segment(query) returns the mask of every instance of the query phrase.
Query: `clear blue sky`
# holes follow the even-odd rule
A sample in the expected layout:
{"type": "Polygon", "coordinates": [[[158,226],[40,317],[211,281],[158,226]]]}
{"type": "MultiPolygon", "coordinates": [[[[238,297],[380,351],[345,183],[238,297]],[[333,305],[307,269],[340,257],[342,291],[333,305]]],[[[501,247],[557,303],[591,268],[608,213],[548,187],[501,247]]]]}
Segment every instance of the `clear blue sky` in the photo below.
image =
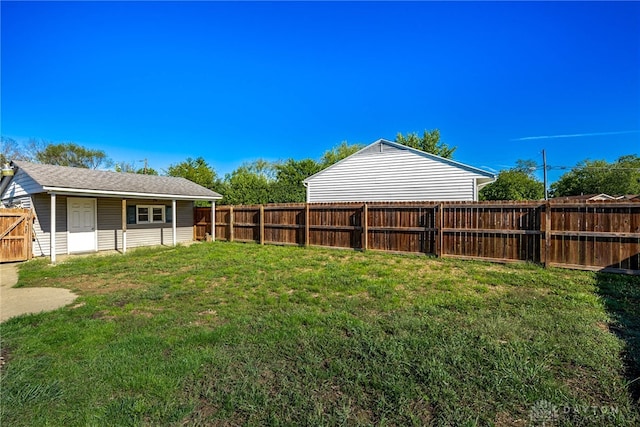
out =
{"type": "Polygon", "coordinates": [[[496,171],[514,165],[518,158],[540,161],[543,147],[552,166],[572,166],[584,158],[614,160],[621,155],[640,153],[640,2],[584,2],[492,3],[280,2],[276,3],[172,2],[1,2],[1,135],[17,139],[40,138],[56,142],[71,141],[104,151],[116,161],[137,161],[147,158],[151,166],[161,170],[188,157],[202,156],[222,175],[253,159],[315,158],[342,141],[368,143],[380,138],[394,139],[396,133],[439,128],[444,142],[456,147],[455,160],[496,171]]]}

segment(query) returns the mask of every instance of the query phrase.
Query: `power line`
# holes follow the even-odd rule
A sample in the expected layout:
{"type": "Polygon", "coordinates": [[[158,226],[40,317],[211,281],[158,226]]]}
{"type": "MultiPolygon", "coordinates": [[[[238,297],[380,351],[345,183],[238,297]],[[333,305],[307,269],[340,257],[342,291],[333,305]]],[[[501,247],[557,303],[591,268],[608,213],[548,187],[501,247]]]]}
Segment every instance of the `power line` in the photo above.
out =
{"type": "MultiPolygon", "coordinates": [[[[581,166],[557,166],[547,165],[546,168],[548,170],[560,170],[583,169],[593,169],[616,170],[631,170],[640,171],[640,167],[619,167],[613,166],[603,167],[581,166]]],[[[535,165],[535,167],[527,168],[527,169],[532,171],[537,170],[544,170],[544,165],[535,165]]],[[[515,165],[508,169],[515,169],[519,166],[515,165]]]]}

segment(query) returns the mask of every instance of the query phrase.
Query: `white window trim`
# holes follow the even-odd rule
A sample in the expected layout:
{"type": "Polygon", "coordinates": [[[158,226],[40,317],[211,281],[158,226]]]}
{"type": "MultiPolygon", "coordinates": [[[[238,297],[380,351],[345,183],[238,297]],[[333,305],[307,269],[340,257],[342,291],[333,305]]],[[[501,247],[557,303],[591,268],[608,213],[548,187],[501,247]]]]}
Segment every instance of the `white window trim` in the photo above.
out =
{"type": "Polygon", "coordinates": [[[165,215],[166,211],[166,205],[136,205],[136,224],[154,224],[165,223],[166,221],[165,215]],[[140,212],[139,212],[141,208],[148,208],[148,215],[149,221],[140,221],[139,216],[140,218],[140,212]],[[162,215],[162,219],[159,221],[153,221],[153,208],[161,209],[162,215]]]}

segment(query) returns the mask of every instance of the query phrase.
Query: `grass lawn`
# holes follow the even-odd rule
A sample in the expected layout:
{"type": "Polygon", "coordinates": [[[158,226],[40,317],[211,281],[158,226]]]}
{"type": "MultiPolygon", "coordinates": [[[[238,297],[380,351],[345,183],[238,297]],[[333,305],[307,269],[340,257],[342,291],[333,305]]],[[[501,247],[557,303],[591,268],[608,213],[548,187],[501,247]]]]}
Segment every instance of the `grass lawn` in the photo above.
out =
{"type": "Polygon", "coordinates": [[[53,312],[13,318],[2,325],[1,418],[2,426],[169,425],[544,425],[640,425],[638,367],[640,363],[640,278],[556,269],[546,270],[530,264],[504,265],[377,253],[215,242],[175,248],[140,249],[124,255],[73,258],[54,267],[39,259],[21,267],[19,285],[65,287],[81,295],[73,305],[53,312]]]}

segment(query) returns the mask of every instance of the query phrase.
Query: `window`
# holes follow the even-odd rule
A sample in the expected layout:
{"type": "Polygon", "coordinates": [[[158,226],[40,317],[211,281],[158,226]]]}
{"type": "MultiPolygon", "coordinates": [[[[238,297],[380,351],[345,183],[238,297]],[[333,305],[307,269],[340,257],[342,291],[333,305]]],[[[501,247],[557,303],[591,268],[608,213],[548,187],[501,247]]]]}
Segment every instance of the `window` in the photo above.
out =
{"type": "Polygon", "coordinates": [[[138,205],[135,207],[136,211],[136,224],[159,223],[165,223],[165,213],[166,207],[163,205],[138,205]]]}
{"type": "Polygon", "coordinates": [[[164,207],[151,207],[152,219],[151,223],[152,222],[164,222],[164,207]]]}
{"type": "Polygon", "coordinates": [[[149,208],[145,206],[138,206],[137,209],[137,222],[140,223],[146,223],[150,222],[149,219],[149,208]]]}
{"type": "Polygon", "coordinates": [[[127,224],[142,224],[165,223],[172,223],[172,207],[165,205],[127,205],[126,218],[127,224]]]}

